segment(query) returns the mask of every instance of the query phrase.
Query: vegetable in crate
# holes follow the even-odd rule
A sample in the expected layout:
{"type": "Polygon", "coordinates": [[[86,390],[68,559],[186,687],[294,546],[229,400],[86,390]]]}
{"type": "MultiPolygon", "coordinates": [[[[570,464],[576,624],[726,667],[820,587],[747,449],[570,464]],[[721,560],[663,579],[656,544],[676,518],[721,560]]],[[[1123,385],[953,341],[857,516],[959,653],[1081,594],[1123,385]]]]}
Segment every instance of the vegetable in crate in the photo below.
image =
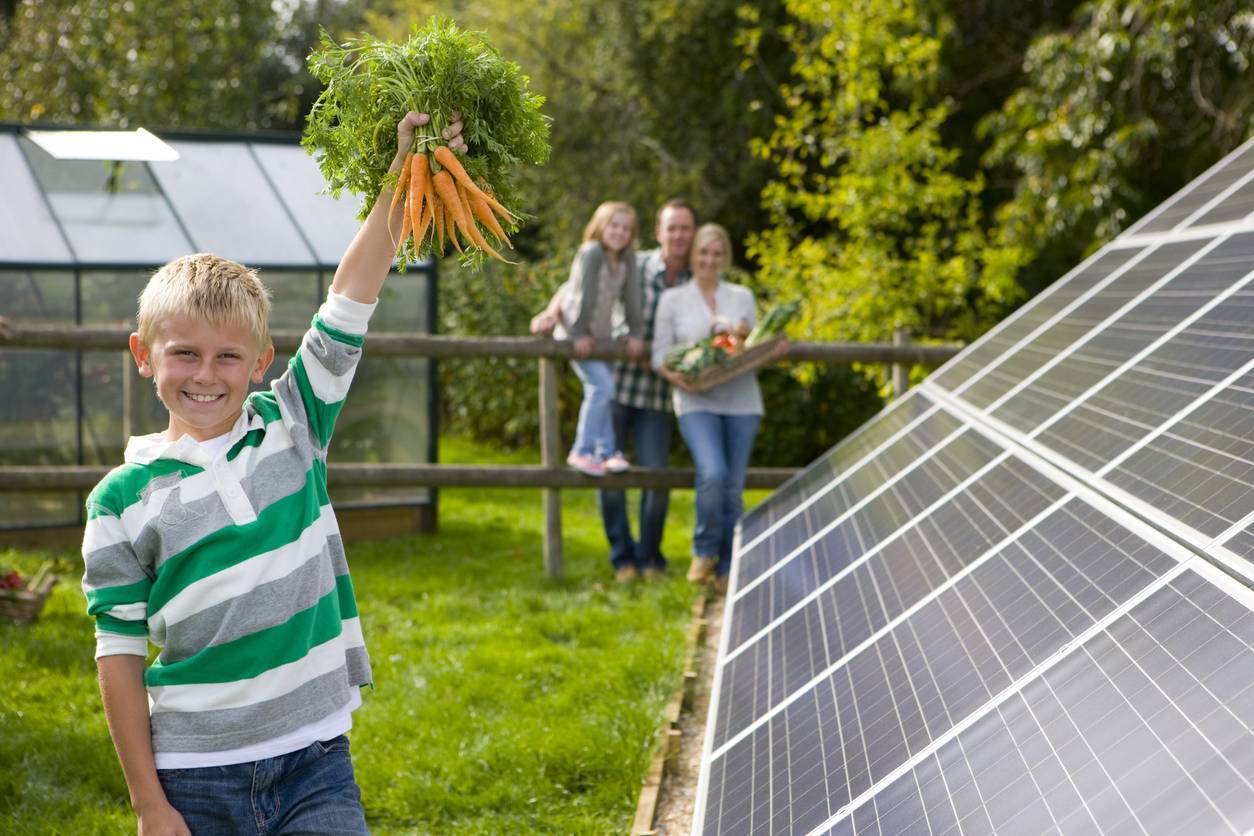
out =
{"type": "Polygon", "coordinates": [[[506,208],[514,199],[511,176],[521,164],[543,164],[549,153],[547,118],[540,113],[543,97],[529,91],[527,77],[486,42],[482,34],[459,29],[450,19],[433,18],[401,45],[362,37],[338,45],[323,31],[321,47],[308,56],[309,72],[326,86],[309,113],[302,145],[314,154],[334,196],[347,189],[363,198],[359,217],[365,219],[381,191],[393,189],[393,206],[404,200],[405,219],[397,249],[401,264],[445,252],[446,242],[462,253],[467,261],[477,264],[485,254],[504,260],[498,249],[510,246],[507,233],[516,230],[519,213],[506,208]],[[395,153],[393,126],[410,110],[430,114],[429,134],[417,134],[398,178],[387,173],[395,153]],[[442,134],[456,111],[461,113],[467,152],[460,160],[443,141],[442,134]]]}
{"type": "Polygon", "coordinates": [[[799,311],[800,305],[797,300],[785,303],[778,303],[773,306],[746,338],[744,344],[747,349],[772,337],[783,334],[786,325],[799,311]]]}

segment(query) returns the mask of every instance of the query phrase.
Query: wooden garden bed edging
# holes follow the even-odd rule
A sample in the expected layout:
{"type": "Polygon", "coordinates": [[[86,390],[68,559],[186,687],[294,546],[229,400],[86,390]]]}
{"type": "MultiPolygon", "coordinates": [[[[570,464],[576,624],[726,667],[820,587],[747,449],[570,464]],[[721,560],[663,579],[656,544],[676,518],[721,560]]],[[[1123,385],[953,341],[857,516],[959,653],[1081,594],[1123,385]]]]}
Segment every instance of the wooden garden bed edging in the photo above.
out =
{"type": "Polygon", "coordinates": [[[678,754],[681,736],[679,721],[682,713],[691,710],[698,676],[696,669],[699,651],[708,623],[706,617],[707,593],[703,590],[698,595],[692,606],[692,617],[687,634],[682,681],[670,699],[663,713],[664,725],[657,731],[654,756],[650,763],[641,791],[630,836],[655,836],[654,821],[661,786],[668,773],[670,765],[678,754]]]}

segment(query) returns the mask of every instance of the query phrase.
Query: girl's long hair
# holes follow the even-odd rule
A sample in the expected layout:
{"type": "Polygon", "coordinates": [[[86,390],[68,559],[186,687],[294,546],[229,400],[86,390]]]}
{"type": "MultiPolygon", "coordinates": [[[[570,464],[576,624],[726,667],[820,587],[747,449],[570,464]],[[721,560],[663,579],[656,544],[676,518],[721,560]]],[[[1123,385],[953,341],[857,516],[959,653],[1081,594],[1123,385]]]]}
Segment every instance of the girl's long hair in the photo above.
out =
{"type": "Polygon", "coordinates": [[[632,227],[631,239],[624,249],[630,248],[634,242],[638,229],[638,220],[636,212],[632,206],[622,201],[606,201],[598,206],[585,228],[582,241],[602,243],[602,235],[609,225],[614,215],[622,213],[630,215],[632,227]]]}

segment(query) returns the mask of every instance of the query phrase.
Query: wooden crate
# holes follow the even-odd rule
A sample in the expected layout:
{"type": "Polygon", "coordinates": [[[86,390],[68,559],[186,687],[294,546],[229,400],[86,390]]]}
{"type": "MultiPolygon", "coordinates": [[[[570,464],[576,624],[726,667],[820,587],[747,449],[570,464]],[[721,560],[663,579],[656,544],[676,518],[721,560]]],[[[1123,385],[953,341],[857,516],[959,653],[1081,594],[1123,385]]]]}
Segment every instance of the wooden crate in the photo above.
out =
{"type": "Polygon", "coordinates": [[[0,619],[16,623],[30,623],[36,620],[57,580],[55,575],[47,574],[32,588],[0,590],[0,619]]]}
{"type": "Polygon", "coordinates": [[[707,368],[694,376],[689,376],[689,384],[692,391],[702,392],[763,366],[774,358],[778,345],[786,338],[780,334],[769,338],[749,348],[744,348],[735,354],[728,357],[725,362],[707,368]]]}

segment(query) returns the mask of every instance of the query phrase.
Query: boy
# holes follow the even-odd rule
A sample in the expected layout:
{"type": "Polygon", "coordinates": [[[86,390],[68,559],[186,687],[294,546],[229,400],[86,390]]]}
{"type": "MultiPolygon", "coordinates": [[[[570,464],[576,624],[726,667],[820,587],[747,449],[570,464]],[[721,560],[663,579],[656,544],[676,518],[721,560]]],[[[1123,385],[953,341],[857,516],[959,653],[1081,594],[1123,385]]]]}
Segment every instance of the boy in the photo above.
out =
{"type": "MultiPolygon", "coordinates": [[[[325,456],[331,432],[356,366],[368,320],[391,265],[403,207],[389,214],[389,195],[380,197],[343,257],[325,301],[286,372],[264,393],[248,394],[249,383],[261,383],[275,353],[268,334],[269,296],[253,272],[231,261],[206,254],[178,258],[154,274],[140,298],[137,330],[129,344],[140,374],[152,378],[170,417],[166,432],[130,439],[125,458],[90,494],[83,550],[88,613],[97,618],[97,662],[106,717],[142,834],[279,833],[367,833],[345,735],[371,674],[338,527],[326,493],[325,456]],[[155,663],[144,671],[148,640],[163,648],[155,663]]],[[[430,119],[411,111],[398,124],[397,172],[416,128],[430,119]]],[[[458,114],[446,137],[454,150],[465,150],[458,114]]]]}

